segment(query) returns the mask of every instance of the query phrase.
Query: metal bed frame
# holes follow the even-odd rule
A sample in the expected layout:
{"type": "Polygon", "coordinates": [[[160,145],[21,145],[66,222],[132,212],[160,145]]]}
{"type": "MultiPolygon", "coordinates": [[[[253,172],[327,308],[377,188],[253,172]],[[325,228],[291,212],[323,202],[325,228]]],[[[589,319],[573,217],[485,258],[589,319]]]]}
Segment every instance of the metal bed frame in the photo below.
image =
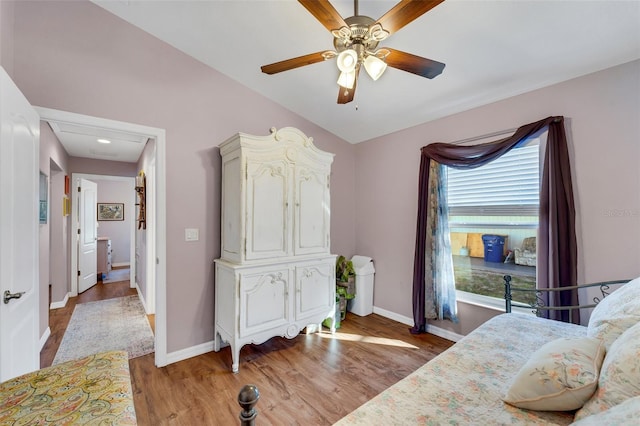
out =
{"type": "Polygon", "coordinates": [[[543,289],[529,289],[514,287],[510,284],[512,279],[511,275],[504,275],[504,280],[505,292],[504,296],[505,302],[505,310],[508,314],[512,311],[512,307],[528,308],[532,309],[536,316],[543,316],[542,311],[571,311],[577,309],[593,308],[603,299],[610,294],[610,285],[625,284],[632,280],[627,279],[608,281],[557,288],[543,289]],[[599,287],[601,297],[597,296],[592,298],[592,303],[581,305],[577,305],[557,307],[546,306],[545,301],[544,294],[550,295],[557,292],[587,288],[599,287]],[[512,301],[513,292],[517,292],[534,293],[536,298],[535,303],[530,304],[512,301]]]}

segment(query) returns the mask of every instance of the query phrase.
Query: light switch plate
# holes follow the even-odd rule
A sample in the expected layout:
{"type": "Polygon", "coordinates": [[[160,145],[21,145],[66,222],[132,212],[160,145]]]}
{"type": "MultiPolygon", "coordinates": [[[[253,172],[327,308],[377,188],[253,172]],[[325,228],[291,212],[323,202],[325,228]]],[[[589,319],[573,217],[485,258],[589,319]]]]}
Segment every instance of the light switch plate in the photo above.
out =
{"type": "Polygon", "coordinates": [[[199,239],[199,230],[196,228],[186,228],[185,231],[185,241],[198,241],[199,239]]]}

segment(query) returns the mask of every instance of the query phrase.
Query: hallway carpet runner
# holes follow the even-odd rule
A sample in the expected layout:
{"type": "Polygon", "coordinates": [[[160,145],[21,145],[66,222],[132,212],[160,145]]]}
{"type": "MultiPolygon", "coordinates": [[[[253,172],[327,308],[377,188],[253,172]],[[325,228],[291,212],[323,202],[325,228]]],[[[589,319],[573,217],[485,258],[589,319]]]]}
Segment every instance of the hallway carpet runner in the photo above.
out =
{"type": "Polygon", "coordinates": [[[78,304],[75,308],[59,348],[53,361],[53,365],[105,351],[124,350],[128,352],[129,359],[139,357],[154,352],[154,336],[143,307],[138,296],[128,296],[111,299],[78,304]]]}

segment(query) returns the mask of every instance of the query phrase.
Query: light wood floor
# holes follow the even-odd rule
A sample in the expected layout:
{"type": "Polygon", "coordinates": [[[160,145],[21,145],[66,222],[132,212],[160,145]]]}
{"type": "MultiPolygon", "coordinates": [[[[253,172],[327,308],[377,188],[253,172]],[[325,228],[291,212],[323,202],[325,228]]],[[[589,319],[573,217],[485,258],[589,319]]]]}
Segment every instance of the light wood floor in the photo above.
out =
{"type": "MultiPolygon", "coordinates": [[[[255,384],[260,392],[260,399],[256,407],[259,413],[256,423],[260,425],[327,425],[331,424],[404,377],[452,345],[450,341],[431,335],[410,335],[407,326],[374,314],[364,317],[349,314],[334,336],[327,332],[309,335],[301,334],[294,339],[274,338],[260,345],[247,345],[241,349],[239,374],[231,373],[231,355],[228,347],[218,353],[212,352],[160,368],[155,367],[153,354],[129,360],[137,419],[140,425],[237,425],[240,408],[237,403],[238,391],[246,384],[255,384]]],[[[50,316],[51,335],[41,353],[41,367],[51,364],[76,304],[91,301],[136,294],[127,283],[99,284],[76,298],[71,298],[64,308],[51,311],[50,316]]]]}

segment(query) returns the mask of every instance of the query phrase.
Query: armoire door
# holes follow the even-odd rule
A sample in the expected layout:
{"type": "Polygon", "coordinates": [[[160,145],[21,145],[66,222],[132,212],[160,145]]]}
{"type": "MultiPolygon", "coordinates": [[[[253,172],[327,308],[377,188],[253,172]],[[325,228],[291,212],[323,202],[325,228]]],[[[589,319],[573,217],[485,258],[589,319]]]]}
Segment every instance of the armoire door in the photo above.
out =
{"type": "Polygon", "coordinates": [[[299,163],[296,165],[294,181],[295,187],[295,204],[294,208],[295,222],[294,232],[295,236],[293,240],[295,255],[319,253],[329,253],[330,210],[329,175],[328,170],[315,168],[299,163]]]}
{"type": "Polygon", "coordinates": [[[289,268],[285,267],[268,271],[249,271],[240,273],[240,290],[239,337],[243,338],[249,336],[261,333],[271,329],[285,326],[290,322],[289,315],[289,268]]]}
{"type": "Polygon", "coordinates": [[[251,161],[247,161],[246,209],[247,213],[246,228],[245,259],[251,260],[281,257],[289,254],[289,235],[290,223],[289,212],[290,194],[288,181],[289,167],[285,160],[261,161],[251,161]]]}
{"type": "Polygon", "coordinates": [[[317,317],[319,314],[329,316],[334,308],[335,296],[335,257],[332,256],[321,262],[295,265],[295,289],[296,293],[295,304],[295,320],[304,322],[304,320],[310,317],[317,317]]]}

